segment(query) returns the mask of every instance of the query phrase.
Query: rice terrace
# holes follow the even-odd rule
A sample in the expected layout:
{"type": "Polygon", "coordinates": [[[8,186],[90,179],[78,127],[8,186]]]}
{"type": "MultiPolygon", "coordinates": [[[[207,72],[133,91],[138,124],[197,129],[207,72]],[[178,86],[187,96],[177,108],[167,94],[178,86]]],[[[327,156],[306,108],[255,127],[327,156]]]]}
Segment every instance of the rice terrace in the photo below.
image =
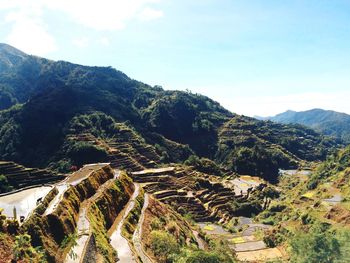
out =
{"type": "Polygon", "coordinates": [[[150,0],[97,0],[84,1],[0,0],[0,170],[0,263],[256,263],[350,263],[350,120],[349,87],[350,35],[346,34],[350,21],[350,2],[341,0],[329,1],[214,0],[196,1],[150,0]]]}

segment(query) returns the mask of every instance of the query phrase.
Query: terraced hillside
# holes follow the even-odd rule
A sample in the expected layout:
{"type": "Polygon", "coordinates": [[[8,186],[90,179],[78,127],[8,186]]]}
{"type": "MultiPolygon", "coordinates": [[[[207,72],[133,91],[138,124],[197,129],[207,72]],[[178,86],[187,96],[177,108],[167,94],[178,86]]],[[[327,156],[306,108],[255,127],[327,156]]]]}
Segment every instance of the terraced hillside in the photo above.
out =
{"type": "Polygon", "coordinates": [[[0,161],[0,175],[5,176],[6,180],[2,185],[0,193],[5,192],[9,190],[14,190],[32,186],[47,184],[52,184],[64,178],[64,176],[53,173],[52,171],[33,168],[25,168],[24,166],[14,163],[15,162],[0,161]]]}
{"type": "Polygon", "coordinates": [[[0,97],[6,97],[7,103],[0,111],[0,157],[7,162],[0,162],[0,186],[6,191],[36,184],[40,186],[1,197],[0,203],[6,210],[0,210],[0,251],[14,250],[6,254],[6,261],[26,262],[30,256],[38,262],[121,262],[211,262],[260,261],[268,252],[275,253],[270,259],[289,259],[284,253],[296,248],[288,243],[298,227],[311,233],[314,212],[326,219],[324,223],[348,224],[348,204],[343,202],[348,196],[348,155],[346,151],[328,162],[312,175],[289,172],[289,177],[279,177],[281,169],[296,169],[304,166],[313,167],[341,145],[335,140],[323,136],[312,130],[299,125],[285,125],[257,120],[229,112],[216,102],[202,95],[179,91],[167,91],[158,86],[153,87],[131,79],[124,74],[111,68],[87,67],[61,61],[57,62],[30,56],[6,46],[0,46],[0,97]],[[51,175],[45,168],[67,174],[67,176],[51,175]],[[11,161],[42,169],[27,169],[11,161]],[[335,182],[327,180],[333,176],[337,176],[335,182]],[[49,181],[53,186],[41,186],[49,181]],[[22,247],[29,253],[22,253],[22,247]]]}
{"type": "MultiPolygon", "coordinates": [[[[149,144],[130,127],[123,123],[116,123],[112,121],[109,133],[107,135],[105,130],[99,132],[95,132],[85,126],[84,128],[80,126],[78,131],[74,126],[79,121],[75,119],[75,123],[72,125],[66,140],[68,145],[73,145],[80,142],[89,145],[102,149],[107,153],[102,160],[111,162],[112,168],[124,169],[128,171],[138,171],[147,168],[152,168],[156,166],[161,162],[161,158],[156,151],[155,147],[149,144]]],[[[106,117],[105,115],[99,114],[98,116],[106,117]]]]}
{"type": "Polygon", "coordinates": [[[233,217],[241,215],[243,213],[248,215],[259,212],[263,209],[263,198],[253,207],[250,203],[254,198],[255,191],[262,193],[267,185],[263,182],[258,183],[250,188],[248,192],[239,191],[236,189],[237,185],[225,183],[222,179],[195,171],[189,168],[178,166],[180,167],[172,167],[146,170],[132,173],[131,176],[133,180],[141,184],[147,192],[152,194],[160,201],[171,206],[177,211],[183,215],[188,215],[197,222],[209,222],[217,221],[223,223],[229,222],[233,217]],[[243,210],[234,206],[234,203],[248,204],[243,210]]]}
{"type": "MultiPolygon", "coordinates": [[[[44,249],[36,252],[36,257],[46,256],[44,262],[115,262],[119,258],[123,262],[139,262],[140,257],[144,262],[163,262],[169,255],[159,255],[155,250],[152,236],[163,235],[167,237],[174,235],[180,238],[173,243],[179,253],[181,248],[192,249],[199,246],[202,240],[192,226],[180,215],[164,204],[160,203],[155,196],[146,195],[139,184],[133,183],[126,173],[118,170],[113,170],[110,165],[101,163],[84,166],[78,171],[68,176],[65,180],[60,182],[37,203],[35,209],[31,211],[21,226],[11,227],[11,221],[1,222],[2,231],[11,238],[11,235],[30,234],[24,237],[32,243],[27,246],[40,247],[44,249]],[[154,224],[149,221],[162,219],[161,224],[165,224],[166,228],[161,230],[154,224]]],[[[26,255],[9,253],[6,257],[16,260],[24,259],[26,255]]],[[[0,254],[0,260],[4,259],[0,254]]]]}
{"type": "Polygon", "coordinates": [[[279,169],[284,168],[290,169],[298,167],[304,162],[317,161],[325,159],[328,153],[335,149],[334,141],[329,138],[321,137],[314,131],[299,125],[290,125],[278,124],[267,121],[259,121],[251,118],[240,116],[236,116],[221,127],[219,133],[219,146],[215,158],[217,162],[241,174],[248,174],[261,176],[272,182],[276,181],[279,169]]]}

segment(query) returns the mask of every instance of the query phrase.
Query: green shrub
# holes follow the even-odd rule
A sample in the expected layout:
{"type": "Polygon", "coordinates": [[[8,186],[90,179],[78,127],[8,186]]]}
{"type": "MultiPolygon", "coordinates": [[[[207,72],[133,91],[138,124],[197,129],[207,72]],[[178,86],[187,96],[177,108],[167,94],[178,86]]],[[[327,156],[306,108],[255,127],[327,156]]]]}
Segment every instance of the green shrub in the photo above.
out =
{"type": "Polygon", "coordinates": [[[172,255],[180,252],[179,246],[177,242],[173,236],[166,232],[158,230],[157,230],[150,232],[150,247],[154,254],[156,256],[164,260],[171,258],[171,254],[172,255]]]}
{"type": "Polygon", "coordinates": [[[6,176],[2,175],[0,175],[0,193],[3,193],[8,192],[12,190],[13,190],[13,188],[9,183],[6,176]]]}
{"type": "Polygon", "coordinates": [[[181,263],[229,263],[233,262],[233,260],[229,258],[226,257],[220,253],[215,251],[209,251],[198,250],[194,251],[190,251],[188,252],[179,259],[174,262],[181,263]]]}
{"type": "Polygon", "coordinates": [[[320,224],[316,224],[306,233],[302,232],[297,233],[290,241],[291,253],[291,262],[300,263],[320,263],[347,262],[349,254],[350,249],[349,245],[350,239],[350,235],[348,232],[340,236],[335,233],[334,231],[330,231],[326,226],[320,224]]]}
{"type": "Polygon", "coordinates": [[[222,173],[219,166],[213,161],[207,158],[199,158],[199,157],[195,155],[191,155],[184,163],[185,165],[192,166],[197,170],[204,173],[216,175],[221,175],[222,173]]]}
{"type": "Polygon", "coordinates": [[[13,249],[14,259],[17,262],[46,262],[44,253],[42,252],[40,248],[34,249],[31,245],[31,238],[29,235],[25,234],[23,235],[19,235],[15,237],[15,245],[13,249]]]}
{"type": "Polygon", "coordinates": [[[103,149],[91,144],[84,142],[76,142],[68,149],[67,153],[68,155],[75,165],[81,166],[81,165],[89,163],[93,163],[97,162],[104,161],[107,159],[107,154],[106,150],[103,149]]]}

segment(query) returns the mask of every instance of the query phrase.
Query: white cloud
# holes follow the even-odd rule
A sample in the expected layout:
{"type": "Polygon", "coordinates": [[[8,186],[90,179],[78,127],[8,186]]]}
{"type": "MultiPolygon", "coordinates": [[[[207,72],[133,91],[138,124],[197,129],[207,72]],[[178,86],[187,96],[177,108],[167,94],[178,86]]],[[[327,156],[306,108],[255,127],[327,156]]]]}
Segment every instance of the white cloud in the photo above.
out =
{"type": "Polygon", "coordinates": [[[97,42],[102,45],[105,46],[109,46],[110,44],[110,42],[108,38],[107,37],[103,37],[99,39],[98,40],[97,42]]]}
{"type": "Polygon", "coordinates": [[[89,39],[85,37],[79,37],[81,38],[76,38],[72,40],[73,45],[79,48],[84,48],[88,47],[89,43],[89,39]]]}
{"type": "MultiPolygon", "coordinates": [[[[11,31],[6,39],[9,43],[27,52],[39,55],[45,55],[57,49],[54,38],[50,33],[48,25],[44,19],[44,13],[48,10],[62,13],[63,17],[70,19],[74,23],[84,26],[91,29],[102,31],[112,31],[124,29],[129,20],[138,19],[145,21],[159,18],[163,16],[162,11],[154,9],[151,6],[162,0],[66,0],[0,0],[0,10],[7,12],[7,17],[6,21],[10,24],[11,31]]],[[[87,42],[80,40],[73,41],[78,46],[86,46],[87,42]]],[[[108,38],[98,42],[104,45],[109,45],[108,38]]]]}
{"type": "Polygon", "coordinates": [[[145,15],[154,19],[161,17],[162,13],[149,7],[149,4],[153,4],[159,2],[158,0],[92,0],[88,1],[84,0],[54,0],[45,2],[45,4],[48,8],[62,11],[67,14],[76,22],[87,27],[98,30],[119,30],[125,27],[126,22],[146,12],[145,15]]]}
{"type": "MultiPolygon", "coordinates": [[[[5,19],[7,23],[11,23],[12,27],[9,35],[7,36],[6,40],[8,44],[13,45],[25,52],[32,54],[44,56],[45,55],[56,50],[57,48],[54,38],[48,33],[47,27],[39,17],[34,17],[26,12],[19,11],[21,12],[12,12],[7,15],[5,19]]],[[[34,13],[38,12],[37,9],[34,13]]]]}
{"type": "Polygon", "coordinates": [[[163,13],[161,10],[157,10],[152,8],[146,7],[148,8],[143,9],[139,15],[140,20],[144,21],[148,21],[157,19],[163,17],[164,14],[163,13]]]}

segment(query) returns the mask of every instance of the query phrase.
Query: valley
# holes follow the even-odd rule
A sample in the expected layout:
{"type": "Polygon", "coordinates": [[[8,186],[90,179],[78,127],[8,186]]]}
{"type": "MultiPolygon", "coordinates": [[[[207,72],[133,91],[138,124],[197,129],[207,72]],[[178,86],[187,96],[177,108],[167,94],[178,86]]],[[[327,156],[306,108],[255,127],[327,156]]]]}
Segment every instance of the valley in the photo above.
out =
{"type": "Polygon", "coordinates": [[[349,258],[350,224],[350,189],[349,185],[350,165],[350,149],[345,142],[298,124],[274,123],[232,113],[210,98],[187,91],[171,91],[137,81],[110,67],[89,67],[62,61],[54,61],[28,55],[5,44],[0,44],[0,96],[12,97],[0,110],[0,262],[98,263],[107,262],[215,263],[252,262],[344,263],[349,258]]]}

